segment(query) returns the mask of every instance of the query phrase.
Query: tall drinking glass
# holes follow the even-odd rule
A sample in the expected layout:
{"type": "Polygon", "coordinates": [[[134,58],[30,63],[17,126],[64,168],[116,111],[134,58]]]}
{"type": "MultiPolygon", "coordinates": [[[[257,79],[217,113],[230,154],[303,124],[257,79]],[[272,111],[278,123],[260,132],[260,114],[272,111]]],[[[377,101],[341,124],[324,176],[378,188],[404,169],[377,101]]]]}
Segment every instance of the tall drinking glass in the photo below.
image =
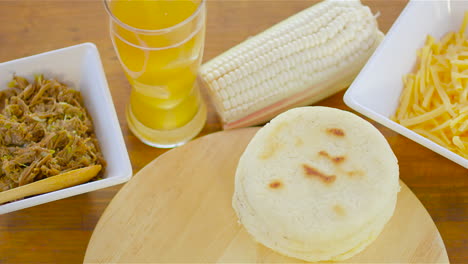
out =
{"type": "Polygon", "coordinates": [[[175,147],[184,143],[196,136],[203,127],[206,120],[206,107],[202,99],[196,81],[196,75],[201,62],[203,52],[205,32],[205,19],[206,13],[205,0],[104,0],[105,7],[110,17],[110,33],[115,50],[132,88],[129,103],[126,110],[126,116],[129,127],[136,137],[148,145],[165,148],[175,147]]]}

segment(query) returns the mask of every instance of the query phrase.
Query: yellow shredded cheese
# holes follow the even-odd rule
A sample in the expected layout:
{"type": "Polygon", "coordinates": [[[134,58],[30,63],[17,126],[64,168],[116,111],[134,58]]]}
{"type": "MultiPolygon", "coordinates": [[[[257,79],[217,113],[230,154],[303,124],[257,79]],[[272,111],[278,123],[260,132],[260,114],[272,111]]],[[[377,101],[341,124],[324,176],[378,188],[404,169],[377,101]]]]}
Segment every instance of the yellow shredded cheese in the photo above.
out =
{"type": "Polygon", "coordinates": [[[406,127],[444,147],[468,159],[468,40],[465,34],[468,23],[468,12],[467,10],[459,30],[447,33],[439,42],[428,34],[425,45],[417,53],[418,62],[415,71],[404,76],[403,81],[404,86],[400,98],[400,103],[392,119],[406,127]]]}

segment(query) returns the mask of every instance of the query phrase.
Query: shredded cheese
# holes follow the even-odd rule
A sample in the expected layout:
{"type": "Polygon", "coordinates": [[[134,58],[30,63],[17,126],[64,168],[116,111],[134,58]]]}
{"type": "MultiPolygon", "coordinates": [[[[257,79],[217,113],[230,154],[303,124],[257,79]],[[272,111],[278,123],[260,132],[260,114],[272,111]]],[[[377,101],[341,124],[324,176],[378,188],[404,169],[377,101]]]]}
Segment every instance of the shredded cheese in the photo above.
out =
{"type": "Polygon", "coordinates": [[[418,62],[415,72],[407,74],[403,78],[404,87],[400,97],[399,106],[392,119],[406,127],[444,147],[468,159],[468,40],[465,34],[468,23],[468,12],[467,10],[459,30],[455,32],[449,32],[439,41],[428,34],[424,47],[417,51],[418,62]]]}

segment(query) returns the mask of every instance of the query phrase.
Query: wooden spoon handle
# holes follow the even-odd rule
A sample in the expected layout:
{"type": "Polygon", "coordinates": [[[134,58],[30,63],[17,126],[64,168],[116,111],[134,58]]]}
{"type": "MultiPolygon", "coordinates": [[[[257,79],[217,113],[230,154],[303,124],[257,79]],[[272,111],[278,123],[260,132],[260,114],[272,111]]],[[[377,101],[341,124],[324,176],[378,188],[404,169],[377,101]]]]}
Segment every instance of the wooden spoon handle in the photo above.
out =
{"type": "Polygon", "coordinates": [[[101,169],[101,165],[94,165],[92,166],[74,170],[54,176],[44,179],[35,182],[11,189],[6,191],[0,192],[0,204],[33,195],[35,195],[53,191],[65,188],[87,182],[98,174],[101,169]]]}

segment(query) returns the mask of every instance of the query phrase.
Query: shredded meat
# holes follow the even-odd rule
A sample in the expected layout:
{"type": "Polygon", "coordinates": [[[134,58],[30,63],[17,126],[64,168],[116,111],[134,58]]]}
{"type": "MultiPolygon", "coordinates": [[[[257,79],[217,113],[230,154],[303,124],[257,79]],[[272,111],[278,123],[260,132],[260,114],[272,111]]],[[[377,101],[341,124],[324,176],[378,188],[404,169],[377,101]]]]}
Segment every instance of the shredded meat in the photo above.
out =
{"type": "Polygon", "coordinates": [[[92,120],[84,106],[80,92],[72,89],[54,79],[45,79],[41,76],[37,76],[32,84],[26,78],[14,76],[7,89],[0,92],[0,192],[65,172],[76,169],[99,164],[104,168],[100,171],[103,173],[106,164],[101,152],[94,132],[92,120]]]}

